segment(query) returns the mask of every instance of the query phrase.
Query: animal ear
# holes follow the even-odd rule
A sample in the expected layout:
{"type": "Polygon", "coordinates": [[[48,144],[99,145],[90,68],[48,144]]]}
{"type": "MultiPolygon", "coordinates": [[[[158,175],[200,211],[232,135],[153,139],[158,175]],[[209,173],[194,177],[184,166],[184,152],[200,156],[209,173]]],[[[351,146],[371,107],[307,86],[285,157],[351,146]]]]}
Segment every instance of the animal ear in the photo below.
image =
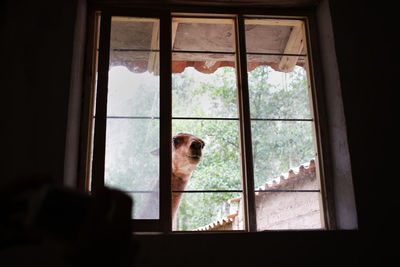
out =
{"type": "Polygon", "coordinates": [[[159,148],[153,150],[149,153],[152,154],[154,156],[159,156],[159,148]]]}

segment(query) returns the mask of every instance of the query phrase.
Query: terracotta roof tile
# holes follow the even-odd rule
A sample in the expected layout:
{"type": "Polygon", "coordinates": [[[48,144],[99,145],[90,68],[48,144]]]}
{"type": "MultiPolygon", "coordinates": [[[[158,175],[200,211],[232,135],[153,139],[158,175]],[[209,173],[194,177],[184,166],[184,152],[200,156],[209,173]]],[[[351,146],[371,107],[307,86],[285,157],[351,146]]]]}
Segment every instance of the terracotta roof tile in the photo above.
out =
{"type": "Polygon", "coordinates": [[[289,170],[287,176],[282,175],[281,174],[279,178],[273,179],[271,183],[266,182],[263,186],[258,187],[259,190],[264,190],[267,188],[272,190],[283,185],[288,182],[293,180],[301,176],[302,174],[310,172],[315,170],[315,160],[311,159],[309,163],[303,164],[296,168],[293,168],[289,170]],[[279,180],[279,183],[276,181],[279,180]]]}
{"type": "MultiPolygon", "coordinates": [[[[273,180],[272,183],[265,182],[263,186],[258,187],[258,190],[272,190],[277,189],[282,186],[289,182],[293,181],[301,177],[306,173],[310,172],[315,171],[315,160],[311,159],[309,163],[303,164],[296,168],[290,169],[286,177],[282,175],[278,178],[273,180]],[[276,181],[279,180],[279,183],[276,181]]],[[[195,230],[200,231],[208,231],[217,230],[223,226],[227,225],[232,223],[234,218],[238,215],[238,211],[235,213],[227,216],[210,224],[203,227],[200,227],[195,230]]],[[[228,200],[229,203],[239,202],[242,198],[240,197],[228,200]]],[[[266,192],[255,192],[255,195],[258,196],[266,192]]]]}
{"type": "Polygon", "coordinates": [[[230,224],[233,222],[233,218],[238,214],[234,214],[232,215],[228,215],[228,216],[211,223],[208,225],[201,227],[197,228],[196,231],[204,231],[217,230],[223,226],[230,224]]]}

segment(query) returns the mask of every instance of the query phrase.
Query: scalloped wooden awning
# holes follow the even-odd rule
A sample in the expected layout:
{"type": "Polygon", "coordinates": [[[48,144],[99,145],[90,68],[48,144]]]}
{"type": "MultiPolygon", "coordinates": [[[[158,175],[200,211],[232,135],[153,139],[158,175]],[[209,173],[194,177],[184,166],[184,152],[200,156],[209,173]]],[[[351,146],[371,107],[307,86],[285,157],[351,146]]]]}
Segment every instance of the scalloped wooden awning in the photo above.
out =
{"type": "MultiPolygon", "coordinates": [[[[172,23],[172,73],[182,73],[186,67],[193,67],[201,73],[214,73],[218,68],[228,66],[235,67],[235,43],[232,19],[211,19],[180,17],[174,17],[172,23]]],[[[294,65],[305,66],[304,39],[304,28],[302,20],[276,19],[256,19],[245,21],[248,72],[260,65],[267,65],[278,71],[287,72],[293,71],[294,65]]],[[[112,24],[110,50],[110,66],[125,66],[131,71],[137,73],[148,72],[159,74],[159,21],[155,19],[141,18],[113,17],[112,24]]]]}

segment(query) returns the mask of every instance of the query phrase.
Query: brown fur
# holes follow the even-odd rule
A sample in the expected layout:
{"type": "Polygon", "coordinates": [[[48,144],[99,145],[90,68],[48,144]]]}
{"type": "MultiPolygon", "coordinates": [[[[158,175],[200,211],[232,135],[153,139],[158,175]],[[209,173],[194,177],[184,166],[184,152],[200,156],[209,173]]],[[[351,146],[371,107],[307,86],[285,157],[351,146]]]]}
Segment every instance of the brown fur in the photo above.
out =
{"type": "Polygon", "coordinates": [[[183,191],[185,188],[194,170],[197,166],[202,156],[202,150],[204,146],[204,141],[197,137],[193,135],[184,133],[180,133],[173,137],[172,152],[172,174],[171,178],[172,200],[171,205],[172,217],[173,220],[175,216],[179,207],[182,196],[182,193],[174,193],[174,191],[183,191]]]}
{"type": "MultiPolygon", "coordinates": [[[[172,148],[172,162],[171,185],[172,194],[171,209],[173,222],[180,204],[183,194],[179,192],[174,193],[174,191],[183,191],[185,188],[194,170],[200,161],[204,144],[203,140],[193,135],[184,133],[180,133],[173,137],[172,148]]],[[[157,218],[159,211],[158,193],[159,187],[159,180],[153,186],[154,194],[149,194],[148,198],[141,207],[140,216],[142,218],[157,218]]],[[[159,149],[155,149],[150,153],[155,156],[159,156],[159,149]]]]}

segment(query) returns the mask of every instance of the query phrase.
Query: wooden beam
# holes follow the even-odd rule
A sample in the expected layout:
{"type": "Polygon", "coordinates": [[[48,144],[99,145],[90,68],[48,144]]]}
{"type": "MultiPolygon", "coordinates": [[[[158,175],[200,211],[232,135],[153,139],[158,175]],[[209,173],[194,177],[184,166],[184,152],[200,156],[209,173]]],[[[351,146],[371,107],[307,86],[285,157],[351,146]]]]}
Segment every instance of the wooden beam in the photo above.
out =
{"type": "MultiPolygon", "coordinates": [[[[159,61],[160,57],[159,52],[150,52],[148,62],[148,70],[149,72],[154,74],[155,75],[159,75],[159,61]]],[[[160,33],[159,35],[160,25],[159,20],[156,20],[153,22],[153,26],[151,44],[150,49],[153,50],[159,50],[159,39],[160,33]]]]}
{"type": "MultiPolygon", "coordinates": [[[[301,26],[297,26],[292,28],[292,30],[285,48],[284,50],[284,54],[300,54],[304,46],[303,39],[304,34],[303,33],[303,27],[301,26]]],[[[282,56],[281,60],[279,64],[279,69],[284,72],[291,72],[294,68],[295,65],[298,60],[299,56],[282,56]]]]}
{"type": "Polygon", "coordinates": [[[179,23],[180,22],[178,22],[173,19],[172,21],[171,38],[171,49],[174,50],[174,46],[177,30],[179,23]]]}

